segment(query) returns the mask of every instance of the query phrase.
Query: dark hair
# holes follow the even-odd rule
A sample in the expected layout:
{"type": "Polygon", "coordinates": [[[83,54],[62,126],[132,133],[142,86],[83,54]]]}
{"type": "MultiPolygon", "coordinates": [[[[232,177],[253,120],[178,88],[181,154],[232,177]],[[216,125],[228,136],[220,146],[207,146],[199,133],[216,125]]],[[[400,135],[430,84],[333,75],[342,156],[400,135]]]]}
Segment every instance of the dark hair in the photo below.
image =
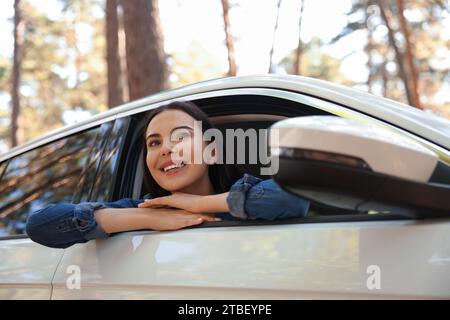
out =
{"type": "MultiPolygon", "coordinates": [[[[208,117],[198,106],[191,102],[185,101],[175,101],[165,105],[164,105],[150,111],[144,118],[143,122],[144,126],[143,129],[144,133],[143,140],[143,155],[144,163],[146,163],[147,151],[145,136],[148,125],[153,118],[164,111],[171,110],[179,110],[186,113],[198,121],[202,121],[202,132],[214,127],[208,117]]],[[[238,168],[232,165],[222,164],[213,164],[208,166],[208,174],[215,193],[227,192],[234,182],[241,177],[242,173],[238,168]]],[[[168,195],[171,193],[164,189],[154,180],[148,169],[144,172],[144,186],[151,195],[153,197],[158,197],[168,195]]],[[[219,150],[219,152],[223,152],[224,150],[219,150]]]]}

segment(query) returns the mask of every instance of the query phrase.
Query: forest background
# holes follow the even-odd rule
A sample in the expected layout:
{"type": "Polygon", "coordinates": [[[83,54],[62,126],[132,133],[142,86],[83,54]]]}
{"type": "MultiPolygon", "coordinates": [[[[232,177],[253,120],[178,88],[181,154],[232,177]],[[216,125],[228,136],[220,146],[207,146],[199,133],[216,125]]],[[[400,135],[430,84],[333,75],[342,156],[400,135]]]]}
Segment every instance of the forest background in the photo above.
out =
{"type": "Polygon", "coordinates": [[[1,0],[0,6],[0,153],[65,125],[74,123],[118,105],[153,93],[199,81],[228,76],[271,73],[300,75],[326,80],[353,87],[408,104],[440,117],[450,118],[450,3],[442,0],[171,0],[1,0]]]}

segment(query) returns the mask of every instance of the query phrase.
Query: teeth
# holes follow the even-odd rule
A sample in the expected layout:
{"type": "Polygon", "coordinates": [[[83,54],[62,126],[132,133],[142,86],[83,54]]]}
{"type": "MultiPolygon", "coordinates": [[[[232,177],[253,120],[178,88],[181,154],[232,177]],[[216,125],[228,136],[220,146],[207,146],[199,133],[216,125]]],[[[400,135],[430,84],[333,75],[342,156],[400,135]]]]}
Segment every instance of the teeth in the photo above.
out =
{"type": "Polygon", "coordinates": [[[173,164],[163,168],[164,171],[166,172],[172,169],[176,168],[180,168],[184,166],[184,163],[179,163],[181,164],[173,164]]]}

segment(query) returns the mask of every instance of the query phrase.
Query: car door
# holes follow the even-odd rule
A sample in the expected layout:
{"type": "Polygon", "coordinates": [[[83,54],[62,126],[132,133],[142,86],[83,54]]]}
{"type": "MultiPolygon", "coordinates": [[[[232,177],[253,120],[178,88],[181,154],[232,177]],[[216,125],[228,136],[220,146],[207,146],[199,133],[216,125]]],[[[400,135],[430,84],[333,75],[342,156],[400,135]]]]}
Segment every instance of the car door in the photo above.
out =
{"type": "Polygon", "coordinates": [[[24,232],[28,214],[55,202],[74,202],[89,196],[92,188],[92,181],[91,176],[95,175],[95,163],[98,161],[102,138],[108,131],[108,126],[104,125],[74,134],[70,136],[58,139],[44,145],[40,145],[10,158],[1,163],[1,167],[4,171],[0,178],[0,299],[51,299],[51,281],[64,252],[62,249],[54,249],[39,245],[31,241],[24,232]]]}
{"type": "MultiPolygon", "coordinates": [[[[378,298],[450,298],[450,264],[450,219],[415,220],[399,215],[381,213],[368,215],[329,213],[325,215],[312,211],[307,218],[272,222],[218,222],[206,224],[202,227],[170,232],[136,231],[119,234],[110,238],[72,246],[66,250],[54,278],[52,299],[93,298],[120,299],[139,298],[162,299],[217,299],[378,298]]],[[[183,98],[194,100],[212,115],[226,116],[224,95],[240,101],[238,113],[274,112],[280,116],[287,107],[286,101],[298,108],[298,115],[304,115],[316,107],[319,115],[325,112],[345,117],[358,118],[376,123],[382,122],[341,106],[292,93],[274,90],[242,89],[183,98]],[[262,104],[257,107],[253,105],[246,109],[243,103],[245,97],[262,104]],[[216,93],[214,105],[207,100],[216,93]],[[272,104],[278,100],[280,108],[275,109],[272,104]]],[[[131,151],[130,158],[138,153],[131,151]]],[[[287,116],[295,114],[285,111],[287,116]]]]}

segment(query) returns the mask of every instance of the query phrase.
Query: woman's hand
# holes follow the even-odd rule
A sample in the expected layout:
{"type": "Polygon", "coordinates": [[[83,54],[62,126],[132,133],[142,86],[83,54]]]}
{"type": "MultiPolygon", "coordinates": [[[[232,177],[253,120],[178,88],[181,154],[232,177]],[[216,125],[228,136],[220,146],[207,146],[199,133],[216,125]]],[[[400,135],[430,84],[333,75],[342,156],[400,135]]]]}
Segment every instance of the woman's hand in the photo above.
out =
{"type": "Polygon", "coordinates": [[[202,204],[205,200],[205,196],[202,196],[184,193],[174,193],[169,196],[160,197],[152,199],[147,199],[142,203],[137,206],[140,208],[168,208],[166,207],[182,209],[194,213],[204,213],[208,212],[202,206],[202,204]]]}
{"type": "Polygon", "coordinates": [[[184,193],[173,193],[172,195],[146,200],[137,206],[140,208],[168,208],[166,207],[182,209],[194,213],[207,213],[228,212],[228,206],[226,202],[227,193],[218,194],[216,195],[202,196],[184,193]]]}
{"type": "Polygon", "coordinates": [[[152,208],[103,208],[94,211],[94,216],[97,223],[108,233],[124,232],[134,230],[148,229],[161,231],[168,230],[175,230],[191,226],[200,224],[206,221],[220,221],[220,219],[215,217],[211,214],[204,214],[194,213],[183,210],[171,208],[162,208],[158,209],[152,208]]]}
{"type": "Polygon", "coordinates": [[[201,214],[188,212],[184,210],[172,209],[161,208],[159,209],[152,209],[148,214],[148,223],[147,227],[150,229],[159,231],[174,230],[180,229],[191,226],[200,224],[206,221],[219,221],[222,219],[217,218],[210,214],[201,214]]]}

